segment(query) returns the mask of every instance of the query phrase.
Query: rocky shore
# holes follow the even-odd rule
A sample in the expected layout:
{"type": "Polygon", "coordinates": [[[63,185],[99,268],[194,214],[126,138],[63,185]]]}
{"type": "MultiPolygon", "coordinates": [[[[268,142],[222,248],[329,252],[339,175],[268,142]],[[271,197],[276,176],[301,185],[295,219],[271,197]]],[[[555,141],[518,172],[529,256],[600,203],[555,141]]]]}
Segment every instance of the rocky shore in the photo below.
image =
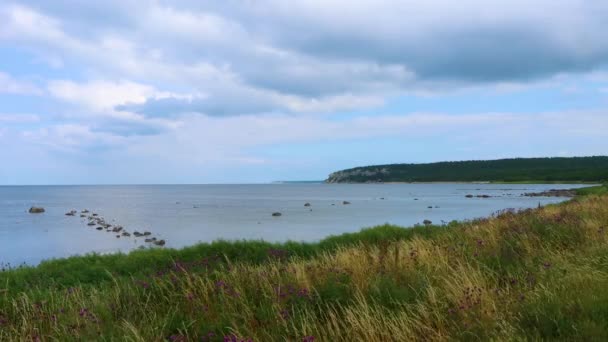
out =
{"type": "Polygon", "coordinates": [[[541,192],[531,193],[526,193],[522,194],[522,196],[533,197],[573,197],[577,194],[575,189],[552,189],[550,190],[541,192]]]}

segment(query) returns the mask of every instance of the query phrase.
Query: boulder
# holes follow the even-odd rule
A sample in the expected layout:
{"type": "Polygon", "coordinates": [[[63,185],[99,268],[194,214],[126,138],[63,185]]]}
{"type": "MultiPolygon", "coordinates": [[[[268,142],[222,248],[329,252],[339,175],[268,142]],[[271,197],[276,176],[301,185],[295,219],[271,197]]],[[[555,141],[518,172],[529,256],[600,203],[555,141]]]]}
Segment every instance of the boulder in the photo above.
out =
{"type": "Polygon", "coordinates": [[[103,227],[97,227],[96,229],[100,231],[103,230],[103,227]]]}
{"type": "Polygon", "coordinates": [[[159,241],[155,241],[154,244],[158,246],[163,246],[167,243],[166,242],[165,240],[157,240],[159,241]]]}
{"type": "Polygon", "coordinates": [[[44,213],[45,211],[45,209],[41,207],[32,207],[29,209],[29,213],[35,214],[40,213],[44,213]]]}
{"type": "Polygon", "coordinates": [[[74,215],[78,212],[75,210],[71,210],[71,211],[64,214],[67,216],[76,216],[74,215]]]}
{"type": "Polygon", "coordinates": [[[141,235],[146,236],[148,236],[152,234],[150,233],[152,232],[146,231],[141,235]]]}
{"type": "Polygon", "coordinates": [[[433,222],[427,219],[426,218],[423,222],[424,225],[431,225],[432,223],[433,222]]]}

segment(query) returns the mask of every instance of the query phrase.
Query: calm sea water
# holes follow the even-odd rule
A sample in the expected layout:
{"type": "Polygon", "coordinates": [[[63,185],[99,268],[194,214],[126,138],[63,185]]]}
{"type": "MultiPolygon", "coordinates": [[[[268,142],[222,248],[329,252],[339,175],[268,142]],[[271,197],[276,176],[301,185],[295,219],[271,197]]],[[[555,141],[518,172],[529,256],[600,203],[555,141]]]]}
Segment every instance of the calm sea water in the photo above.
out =
{"type": "Polygon", "coordinates": [[[175,185],[131,186],[34,186],[0,187],[0,263],[16,265],[21,263],[36,264],[42,260],[92,252],[105,253],[131,250],[145,244],[143,238],[127,237],[116,238],[116,234],[97,230],[87,225],[87,218],[65,216],[66,211],[87,209],[97,213],[109,223],[123,226],[128,231],[149,231],[158,239],[165,239],[168,247],[180,247],[218,239],[262,239],[270,241],[315,241],[332,234],[357,231],[364,227],[387,223],[410,226],[428,219],[435,223],[484,217],[504,208],[527,208],[566,200],[562,198],[533,198],[519,196],[525,192],[535,192],[557,188],[573,188],[581,185],[517,185],[483,184],[270,184],[266,185],[175,185]],[[28,209],[33,205],[45,207],[46,212],[42,214],[28,214],[28,209]],[[466,199],[465,194],[487,194],[495,197],[466,199]],[[272,217],[272,212],[282,212],[282,217],[272,217]],[[341,201],[350,201],[351,205],[343,205],[341,201]],[[303,206],[307,202],[311,203],[310,207],[303,206]]]}

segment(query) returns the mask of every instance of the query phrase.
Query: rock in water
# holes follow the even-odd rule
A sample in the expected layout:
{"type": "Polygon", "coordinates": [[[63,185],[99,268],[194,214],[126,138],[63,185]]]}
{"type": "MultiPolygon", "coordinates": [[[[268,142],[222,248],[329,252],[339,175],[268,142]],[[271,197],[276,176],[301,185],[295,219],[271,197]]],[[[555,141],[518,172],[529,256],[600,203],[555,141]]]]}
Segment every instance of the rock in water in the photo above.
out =
{"type": "Polygon", "coordinates": [[[343,205],[348,205],[352,203],[348,201],[343,201],[343,203],[342,201],[343,205]]]}
{"type": "Polygon", "coordinates": [[[312,205],[309,203],[305,203],[304,205],[305,207],[309,207],[312,205]]]}
{"type": "Polygon", "coordinates": [[[45,209],[41,207],[32,207],[29,209],[29,213],[35,214],[40,213],[44,213],[45,211],[45,209]]]}
{"type": "Polygon", "coordinates": [[[272,212],[272,216],[277,217],[282,216],[282,213],[278,212],[274,212],[273,214],[272,212]]]}

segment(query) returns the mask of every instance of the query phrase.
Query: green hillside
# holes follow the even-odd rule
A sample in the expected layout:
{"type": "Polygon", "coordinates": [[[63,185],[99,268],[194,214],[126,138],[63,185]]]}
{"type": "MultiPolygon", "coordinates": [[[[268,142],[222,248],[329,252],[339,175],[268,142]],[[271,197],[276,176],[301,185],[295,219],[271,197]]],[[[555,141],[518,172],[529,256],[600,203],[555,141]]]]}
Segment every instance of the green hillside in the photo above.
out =
{"type": "Polygon", "coordinates": [[[594,156],[592,157],[521,158],[493,160],[445,162],[422,164],[393,164],[359,167],[335,172],[330,175],[326,182],[331,183],[397,182],[426,182],[459,181],[469,182],[474,181],[505,182],[600,182],[608,180],[608,156],[594,156]]]}

